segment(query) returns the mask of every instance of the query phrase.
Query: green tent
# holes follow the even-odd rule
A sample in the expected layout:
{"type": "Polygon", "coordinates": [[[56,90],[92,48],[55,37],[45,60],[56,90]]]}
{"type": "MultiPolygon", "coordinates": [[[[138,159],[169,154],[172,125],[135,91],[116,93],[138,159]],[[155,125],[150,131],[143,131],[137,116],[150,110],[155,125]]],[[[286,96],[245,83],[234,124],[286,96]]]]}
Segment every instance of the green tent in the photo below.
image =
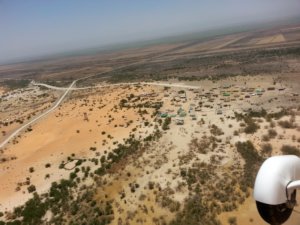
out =
{"type": "Polygon", "coordinates": [[[186,112],[182,111],[179,115],[181,117],[185,117],[187,115],[186,112]]]}
{"type": "Polygon", "coordinates": [[[179,108],[177,112],[180,117],[185,117],[187,115],[185,111],[181,108],[179,108]]]}
{"type": "Polygon", "coordinates": [[[168,117],[168,114],[167,113],[163,113],[159,116],[162,118],[164,118],[168,117]]]}

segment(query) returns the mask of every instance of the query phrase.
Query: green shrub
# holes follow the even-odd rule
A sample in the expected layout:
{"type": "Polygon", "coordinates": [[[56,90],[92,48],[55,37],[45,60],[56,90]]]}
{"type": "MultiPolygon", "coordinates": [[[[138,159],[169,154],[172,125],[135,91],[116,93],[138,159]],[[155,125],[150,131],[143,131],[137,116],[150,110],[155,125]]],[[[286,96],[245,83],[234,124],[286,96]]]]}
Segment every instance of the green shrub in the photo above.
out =
{"type": "Polygon", "coordinates": [[[46,203],[43,203],[40,198],[36,193],[33,198],[26,202],[25,206],[21,214],[22,215],[24,224],[42,224],[41,218],[45,215],[47,208],[47,207],[46,203]]]}

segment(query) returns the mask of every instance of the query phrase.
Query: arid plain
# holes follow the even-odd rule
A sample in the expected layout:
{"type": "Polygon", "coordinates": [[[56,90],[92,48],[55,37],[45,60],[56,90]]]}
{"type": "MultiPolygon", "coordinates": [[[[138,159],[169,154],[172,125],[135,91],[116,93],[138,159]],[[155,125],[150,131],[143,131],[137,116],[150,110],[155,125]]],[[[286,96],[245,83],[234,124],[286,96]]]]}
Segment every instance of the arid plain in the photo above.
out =
{"type": "MultiPolygon", "coordinates": [[[[0,66],[0,135],[0,143],[5,142],[19,127],[25,127],[0,149],[0,221],[18,221],[21,217],[40,224],[93,224],[95,219],[103,224],[193,224],[199,220],[206,224],[265,224],[259,217],[252,194],[255,175],[263,160],[272,155],[293,154],[300,155],[300,25],[239,33],[152,45],[96,54],[0,66]],[[74,86],[60,103],[59,100],[74,80],[74,86]],[[28,126],[24,126],[43,114],[41,118],[28,126]],[[28,209],[37,213],[28,215],[28,209]]],[[[295,213],[287,224],[294,224],[300,219],[299,214],[295,213]]]]}

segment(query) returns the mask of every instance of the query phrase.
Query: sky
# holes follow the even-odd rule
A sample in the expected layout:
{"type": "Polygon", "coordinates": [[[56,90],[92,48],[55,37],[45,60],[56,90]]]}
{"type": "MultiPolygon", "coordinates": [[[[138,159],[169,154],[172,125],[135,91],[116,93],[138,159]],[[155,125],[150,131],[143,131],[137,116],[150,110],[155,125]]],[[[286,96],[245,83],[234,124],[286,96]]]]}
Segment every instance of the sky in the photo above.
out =
{"type": "Polygon", "coordinates": [[[0,64],[12,61],[24,60],[35,57],[79,49],[98,47],[119,43],[147,40],[190,32],[195,32],[249,23],[258,23],[281,20],[300,15],[300,0],[88,0],[0,0],[0,64]]]}

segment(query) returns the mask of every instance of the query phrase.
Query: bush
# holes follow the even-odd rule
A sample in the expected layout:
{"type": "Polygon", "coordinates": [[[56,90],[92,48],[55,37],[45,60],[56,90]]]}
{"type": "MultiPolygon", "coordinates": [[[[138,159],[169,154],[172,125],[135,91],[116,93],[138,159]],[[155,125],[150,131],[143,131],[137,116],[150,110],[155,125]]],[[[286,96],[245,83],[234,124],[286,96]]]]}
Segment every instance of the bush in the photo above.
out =
{"type": "Polygon", "coordinates": [[[269,136],[267,135],[263,135],[262,137],[262,141],[267,142],[270,140],[269,136]]]}
{"type": "Polygon", "coordinates": [[[244,130],[244,132],[248,134],[252,134],[256,132],[259,127],[252,119],[253,118],[245,118],[245,121],[247,125],[244,130]]]}
{"type": "Polygon", "coordinates": [[[210,131],[213,135],[218,136],[225,134],[224,133],[221,129],[214,124],[211,126],[211,130],[210,131]]]}
{"type": "Polygon", "coordinates": [[[4,80],[3,83],[5,86],[12,90],[13,89],[25,88],[25,87],[29,85],[30,81],[31,80],[4,80]]]}
{"type": "Polygon", "coordinates": [[[281,149],[282,153],[285,155],[293,155],[300,156],[300,152],[298,148],[293,146],[287,145],[283,145],[281,149]]]}
{"type": "Polygon", "coordinates": [[[162,126],[163,131],[164,130],[168,130],[169,128],[169,124],[171,123],[171,119],[172,118],[168,117],[167,118],[166,117],[162,126]]]}
{"type": "Polygon", "coordinates": [[[228,223],[231,225],[236,225],[237,223],[237,221],[236,217],[229,217],[228,219],[228,223]]]}
{"type": "Polygon", "coordinates": [[[268,144],[263,144],[261,148],[262,149],[262,153],[267,155],[271,155],[273,149],[271,144],[267,143],[268,144]]]}
{"type": "Polygon", "coordinates": [[[150,181],[149,180],[148,185],[149,190],[155,189],[154,188],[155,183],[150,181]]]}
{"type": "Polygon", "coordinates": [[[244,181],[242,182],[245,186],[249,187],[253,187],[256,174],[262,162],[262,158],[257,152],[252,143],[253,142],[248,141],[246,142],[237,142],[236,145],[237,150],[241,155],[245,161],[244,168],[244,173],[243,177],[244,181]]]}
{"type": "Polygon", "coordinates": [[[69,174],[70,179],[72,180],[76,178],[77,176],[78,175],[74,172],[73,172],[69,174]]]}
{"type": "Polygon", "coordinates": [[[42,203],[41,199],[40,198],[36,193],[33,198],[26,202],[25,206],[21,214],[21,215],[23,218],[23,222],[25,222],[21,224],[42,224],[41,218],[45,215],[47,207],[45,203],[42,203]]]}
{"type": "Polygon", "coordinates": [[[269,129],[268,131],[268,135],[270,139],[274,138],[278,135],[277,134],[276,130],[272,129],[269,129]]]}
{"type": "Polygon", "coordinates": [[[198,225],[217,224],[221,224],[216,220],[216,216],[215,216],[210,212],[208,204],[204,201],[202,199],[200,195],[196,194],[196,195],[189,198],[185,204],[184,207],[183,211],[177,214],[175,219],[169,223],[171,224],[170,225],[198,225]]]}
{"type": "Polygon", "coordinates": [[[33,173],[34,172],[34,168],[32,167],[30,167],[29,170],[30,173],[33,173]]]}
{"type": "Polygon", "coordinates": [[[294,128],[294,125],[292,121],[279,121],[278,124],[283,128],[290,129],[294,128]]]}
{"type": "Polygon", "coordinates": [[[268,114],[267,113],[265,109],[261,109],[261,111],[250,111],[248,115],[251,117],[264,117],[268,114]]]}
{"type": "Polygon", "coordinates": [[[36,191],[36,187],[34,185],[30,185],[27,189],[29,193],[31,193],[35,191],[36,191]]]}

